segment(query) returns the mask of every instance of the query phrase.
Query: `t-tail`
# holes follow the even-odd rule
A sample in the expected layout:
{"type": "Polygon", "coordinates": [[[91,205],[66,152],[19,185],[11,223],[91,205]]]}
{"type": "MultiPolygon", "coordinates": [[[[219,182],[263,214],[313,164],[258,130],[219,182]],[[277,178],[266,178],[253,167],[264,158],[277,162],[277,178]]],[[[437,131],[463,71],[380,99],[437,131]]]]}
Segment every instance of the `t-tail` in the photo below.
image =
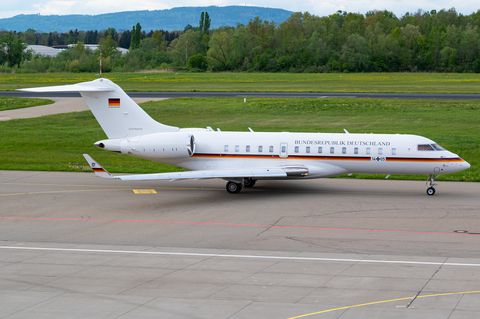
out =
{"type": "Polygon", "coordinates": [[[120,139],[142,135],[165,132],[178,132],[179,128],[162,124],[154,120],[117,85],[108,79],[102,78],[93,81],[69,85],[23,89],[20,91],[33,92],[79,92],[97,120],[107,136],[111,140],[120,139]]]}

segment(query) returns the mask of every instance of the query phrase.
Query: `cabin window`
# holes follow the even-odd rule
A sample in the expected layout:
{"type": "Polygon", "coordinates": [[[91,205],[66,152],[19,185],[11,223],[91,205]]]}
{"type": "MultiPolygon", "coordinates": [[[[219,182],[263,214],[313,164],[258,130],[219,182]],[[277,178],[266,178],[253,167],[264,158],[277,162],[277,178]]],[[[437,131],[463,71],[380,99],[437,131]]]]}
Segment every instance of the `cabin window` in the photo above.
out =
{"type": "Polygon", "coordinates": [[[282,146],[281,150],[283,154],[284,153],[286,152],[286,146],[282,146]]]}
{"type": "Polygon", "coordinates": [[[322,147],[318,147],[318,152],[319,154],[322,153],[322,147]]]}
{"type": "Polygon", "coordinates": [[[396,155],[396,148],[392,148],[392,155],[396,155]]]}
{"type": "Polygon", "coordinates": [[[247,145],[246,148],[246,152],[250,152],[250,145],[247,145]]]}
{"type": "Polygon", "coordinates": [[[383,155],[383,148],[379,148],[378,151],[378,155],[383,155]]]}
{"type": "Polygon", "coordinates": [[[358,148],[356,148],[358,147],[354,148],[354,154],[358,154],[358,148]]]}
{"type": "Polygon", "coordinates": [[[299,147],[297,146],[296,145],[294,150],[296,154],[297,153],[299,152],[299,147]]]}
{"type": "Polygon", "coordinates": [[[228,145],[225,145],[224,147],[224,151],[227,152],[228,152],[229,148],[228,145]]]}
{"type": "Polygon", "coordinates": [[[236,145],[235,148],[235,152],[239,152],[239,145],[236,145]]]}
{"type": "Polygon", "coordinates": [[[370,155],[370,148],[366,148],[366,154],[369,155],[370,155]]]}
{"type": "Polygon", "coordinates": [[[346,154],[346,147],[342,147],[342,154],[346,154]]]}
{"type": "Polygon", "coordinates": [[[263,152],[263,146],[258,146],[258,152],[263,152]]]}
{"type": "Polygon", "coordinates": [[[310,153],[310,148],[308,145],[306,148],[306,153],[310,153]]]}
{"type": "Polygon", "coordinates": [[[274,151],[274,147],[273,146],[269,146],[269,152],[273,152],[274,151]]]}
{"type": "Polygon", "coordinates": [[[420,151],[434,151],[434,149],[431,145],[427,144],[420,144],[417,146],[417,150],[420,151]]]}
{"type": "Polygon", "coordinates": [[[334,147],[330,147],[330,153],[333,154],[334,154],[334,147]]]}

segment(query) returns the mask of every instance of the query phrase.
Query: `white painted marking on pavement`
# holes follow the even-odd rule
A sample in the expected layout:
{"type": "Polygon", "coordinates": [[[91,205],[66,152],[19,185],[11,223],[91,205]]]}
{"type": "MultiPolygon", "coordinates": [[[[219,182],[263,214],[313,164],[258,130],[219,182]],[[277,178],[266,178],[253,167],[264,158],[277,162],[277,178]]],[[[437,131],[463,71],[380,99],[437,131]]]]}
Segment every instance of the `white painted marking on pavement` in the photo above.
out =
{"type": "Polygon", "coordinates": [[[266,259],[296,260],[300,261],[304,260],[309,261],[328,261],[343,262],[366,263],[376,263],[399,264],[433,265],[453,266],[472,267],[480,267],[480,264],[455,263],[439,262],[406,261],[392,260],[377,260],[355,259],[322,258],[310,257],[293,257],[283,256],[239,255],[217,254],[187,253],[164,252],[148,251],[134,251],[112,250],[84,249],[51,248],[39,247],[24,247],[4,246],[0,246],[0,249],[32,250],[51,251],[83,252],[96,253],[110,253],[133,254],[163,255],[182,256],[207,257],[234,258],[266,259]]]}

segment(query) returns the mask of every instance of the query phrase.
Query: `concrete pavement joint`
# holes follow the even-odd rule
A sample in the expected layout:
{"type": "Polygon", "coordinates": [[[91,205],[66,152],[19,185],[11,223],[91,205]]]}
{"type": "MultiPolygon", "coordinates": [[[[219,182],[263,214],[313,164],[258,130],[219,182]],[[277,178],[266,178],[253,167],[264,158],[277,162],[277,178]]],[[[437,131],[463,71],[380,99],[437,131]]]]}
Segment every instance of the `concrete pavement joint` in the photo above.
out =
{"type": "MultiPolygon", "coordinates": [[[[443,264],[439,266],[439,267],[432,275],[427,281],[425,284],[412,299],[407,305],[406,308],[409,308],[411,305],[417,298],[421,293],[426,286],[432,279],[440,270],[444,264],[443,264]]],[[[445,260],[446,261],[448,258],[445,260]]]]}

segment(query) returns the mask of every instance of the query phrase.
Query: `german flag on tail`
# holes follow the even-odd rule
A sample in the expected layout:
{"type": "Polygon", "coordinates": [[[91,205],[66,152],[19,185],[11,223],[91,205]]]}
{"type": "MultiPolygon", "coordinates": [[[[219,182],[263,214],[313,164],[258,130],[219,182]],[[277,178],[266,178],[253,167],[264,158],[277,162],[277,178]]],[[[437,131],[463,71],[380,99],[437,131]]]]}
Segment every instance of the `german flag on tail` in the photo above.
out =
{"type": "Polygon", "coordinates": [[[108,101],[108,106],[111,107],[115,107],[113,108],[120,107],[120,98],[109,98],[108,101]]]}

